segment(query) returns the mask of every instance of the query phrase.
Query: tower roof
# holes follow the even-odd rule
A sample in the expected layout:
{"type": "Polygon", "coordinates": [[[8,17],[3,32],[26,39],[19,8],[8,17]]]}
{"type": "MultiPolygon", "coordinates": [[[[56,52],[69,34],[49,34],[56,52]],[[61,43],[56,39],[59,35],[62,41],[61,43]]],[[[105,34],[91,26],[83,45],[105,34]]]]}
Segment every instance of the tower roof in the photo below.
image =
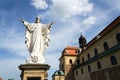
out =
{"type": "Polygon", "coordinates": [[[61,70],[56,70],[54,74],[51,76],[64,76],[64,72],[61,70]]]}
{"type": "Polygon", "coordinates": [[[82,34],[81,32],[81,35],[79,39],[82,38],[84,39],[85,38],[82,34]]]}
{"type": "Polygon", "coordinates": [[[67,46],[63,51],[62,54],[67,55],[76,55],[77,53],[76,52],[78,49],[78,47],[71,46],[67,46]]]}

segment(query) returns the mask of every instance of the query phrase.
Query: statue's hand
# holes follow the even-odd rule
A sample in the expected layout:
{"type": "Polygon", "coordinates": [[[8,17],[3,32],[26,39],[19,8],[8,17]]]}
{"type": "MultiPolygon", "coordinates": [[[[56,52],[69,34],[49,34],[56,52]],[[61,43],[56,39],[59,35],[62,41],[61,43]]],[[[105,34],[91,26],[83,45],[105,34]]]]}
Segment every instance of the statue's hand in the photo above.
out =
{"type": "Polygon", "coordinates": [[[52,21],[49,25],[48,29],[49,27],[49,30],[54,23],[54,21],[52,21]]]}
{"type": "Polygon", "coordinates": [[[49,24],[52,25],[54,24],[54,21],[53,21],[49,24]]]}
{"type": "Polygon", "coordinates": [[[24,23],[25,20],[22,18],[19,19],[19,20],[24,23]]]}

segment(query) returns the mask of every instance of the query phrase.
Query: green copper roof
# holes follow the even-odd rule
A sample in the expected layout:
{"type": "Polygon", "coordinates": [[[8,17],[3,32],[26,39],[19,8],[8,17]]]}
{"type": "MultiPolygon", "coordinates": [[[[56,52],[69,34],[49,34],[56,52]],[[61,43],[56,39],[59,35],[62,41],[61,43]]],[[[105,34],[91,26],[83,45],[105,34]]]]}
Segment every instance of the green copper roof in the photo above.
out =
{"type": "Polygon", "coordinates": [[[63,76],[64,74],[64,72],[60,70],[56,70],[58,71],[55,71],[54,76],[63,76]]]}

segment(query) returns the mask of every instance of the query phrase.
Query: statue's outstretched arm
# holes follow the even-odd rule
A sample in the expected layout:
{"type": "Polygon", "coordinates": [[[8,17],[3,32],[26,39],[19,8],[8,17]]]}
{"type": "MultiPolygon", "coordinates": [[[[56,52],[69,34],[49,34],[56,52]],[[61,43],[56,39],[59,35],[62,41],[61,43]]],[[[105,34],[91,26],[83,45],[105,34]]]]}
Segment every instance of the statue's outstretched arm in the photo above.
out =
{"type": "Polygon", "coordinates": [[[54,23],[53,21],[50,23],[49,24],[48,28],[49,30],[54,23]]]}
{"type": "Polygon", "coordinates": [[[19,21],[21,21],[23,23],[26,21],[22,18],[20,18],[19,21]]]}

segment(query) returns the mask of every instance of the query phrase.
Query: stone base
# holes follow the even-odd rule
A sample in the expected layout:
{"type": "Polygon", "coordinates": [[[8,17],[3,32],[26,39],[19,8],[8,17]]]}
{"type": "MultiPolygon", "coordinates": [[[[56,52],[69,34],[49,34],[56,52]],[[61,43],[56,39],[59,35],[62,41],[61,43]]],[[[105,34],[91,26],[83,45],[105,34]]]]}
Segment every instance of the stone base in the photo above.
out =
{"type": "Polygon", "coordinates": [[[18,66],[21,71],[22,71],[21,74],[21,80],[47,80],[48,74],[47,75],[47,70],[49,70],[50,66],[47,64],[20,64],[22,65],[18,66]]]}

